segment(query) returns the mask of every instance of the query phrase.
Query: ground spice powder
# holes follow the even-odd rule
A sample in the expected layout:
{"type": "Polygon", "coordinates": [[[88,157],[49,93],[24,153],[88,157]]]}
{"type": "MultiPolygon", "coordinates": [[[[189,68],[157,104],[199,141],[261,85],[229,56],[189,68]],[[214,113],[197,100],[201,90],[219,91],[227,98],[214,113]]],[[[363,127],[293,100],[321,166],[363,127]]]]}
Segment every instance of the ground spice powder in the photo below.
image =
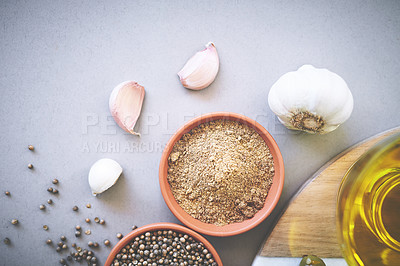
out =
{"type": "Polygon", "coordinates": [[[274,171],[273,158],[266,143],[256,131],[248,126],[239,122],[228,120],[215,120],[198,126],[187,133],[175,144],[168,159],[168,180],[173,194],[179,205],[191,216],[203,222],[221,226],[243,221],[252,218],[263,206],[272,182],[274,171]]]}

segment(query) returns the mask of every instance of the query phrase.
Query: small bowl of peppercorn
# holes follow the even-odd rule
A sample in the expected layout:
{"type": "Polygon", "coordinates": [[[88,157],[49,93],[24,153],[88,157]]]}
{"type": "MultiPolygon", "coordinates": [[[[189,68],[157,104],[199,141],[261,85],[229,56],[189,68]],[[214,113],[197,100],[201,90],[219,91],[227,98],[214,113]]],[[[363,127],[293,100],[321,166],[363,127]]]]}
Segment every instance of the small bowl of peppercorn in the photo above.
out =
{"type": "Polygon", "coordinates": [[[171,212],[184,224],[199,233],[215,236],[231,236],[243,233],[255,227],[268,217],[278,202],[283,188],[284,180],[284,168],[283,159],[278,146],[274,139],[264,127],[255,121],[243,115],[227,112],[218,112],[203,115],[192,120],[183,125],[170,139],[164,149],[161,159],[159,170],[159,179],[161,191],[164,199],[171,212]]]}
{"type": "Polygon", "coordinates": [[[140,265],[199,265],[222,266],[222,262],[214,247],[202,236],[188,228],[177,224],[169,223],[154,223],[136,229],[131,232],[120,240],[113,248],[106,261],[105,266],[114,266],[131,265],[136,265],[140,263],[140,265]]]}

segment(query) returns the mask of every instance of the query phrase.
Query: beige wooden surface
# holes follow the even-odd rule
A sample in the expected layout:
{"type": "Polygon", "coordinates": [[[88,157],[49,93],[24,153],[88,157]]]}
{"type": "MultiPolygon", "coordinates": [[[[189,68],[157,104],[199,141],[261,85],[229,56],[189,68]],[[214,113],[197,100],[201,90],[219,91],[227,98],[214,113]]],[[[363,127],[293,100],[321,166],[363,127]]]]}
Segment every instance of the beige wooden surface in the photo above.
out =
{"type": "Polygon", "coordinates": [[[344,152],[325,165],[311,178],[309,183],[298,193],[296,198],[292,201],[278,222],[262,248],[260,255],[268,257],[300,257],[306,254],[314,254],[320,257],[331,258],[342,257],[338,242],[337,241],[335,216],[337,192],[342,179],[346,172],[359,157],[367,150],[377,142],[390,135],[400,132],[400,128],[396,128],[375,136],[366,140],[344,152]]]}

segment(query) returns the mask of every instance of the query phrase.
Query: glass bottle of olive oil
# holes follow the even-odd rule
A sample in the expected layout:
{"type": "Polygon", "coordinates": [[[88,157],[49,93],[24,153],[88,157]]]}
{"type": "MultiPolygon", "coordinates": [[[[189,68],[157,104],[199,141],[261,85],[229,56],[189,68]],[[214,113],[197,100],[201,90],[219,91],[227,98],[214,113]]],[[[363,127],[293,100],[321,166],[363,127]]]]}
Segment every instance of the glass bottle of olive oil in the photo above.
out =
{"type": "Polygon", "coordinates": [[[337,217],[337,226],[342,252],[348,264],[352,265],[388,265],[393,266],[400,265],[400,134],[396,134],[375,145],[356,162],[344,177],[338,194],[337,217]]]}

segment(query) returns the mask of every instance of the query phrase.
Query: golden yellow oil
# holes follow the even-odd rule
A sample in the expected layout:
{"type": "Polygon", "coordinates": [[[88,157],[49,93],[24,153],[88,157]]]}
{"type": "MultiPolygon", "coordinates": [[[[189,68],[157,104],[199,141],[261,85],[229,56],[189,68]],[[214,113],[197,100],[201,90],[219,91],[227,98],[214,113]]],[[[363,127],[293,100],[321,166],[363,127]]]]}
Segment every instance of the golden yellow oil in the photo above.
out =
{"type": "Polygon", "coordinates": [[[381,265],[400,266],[400,133],[376,145],[363,156],[348,172],[343,180],[338,194],[337,217],[337,227],[343,255],[349,265],[370,265],[377,266],[381,265]]]}

